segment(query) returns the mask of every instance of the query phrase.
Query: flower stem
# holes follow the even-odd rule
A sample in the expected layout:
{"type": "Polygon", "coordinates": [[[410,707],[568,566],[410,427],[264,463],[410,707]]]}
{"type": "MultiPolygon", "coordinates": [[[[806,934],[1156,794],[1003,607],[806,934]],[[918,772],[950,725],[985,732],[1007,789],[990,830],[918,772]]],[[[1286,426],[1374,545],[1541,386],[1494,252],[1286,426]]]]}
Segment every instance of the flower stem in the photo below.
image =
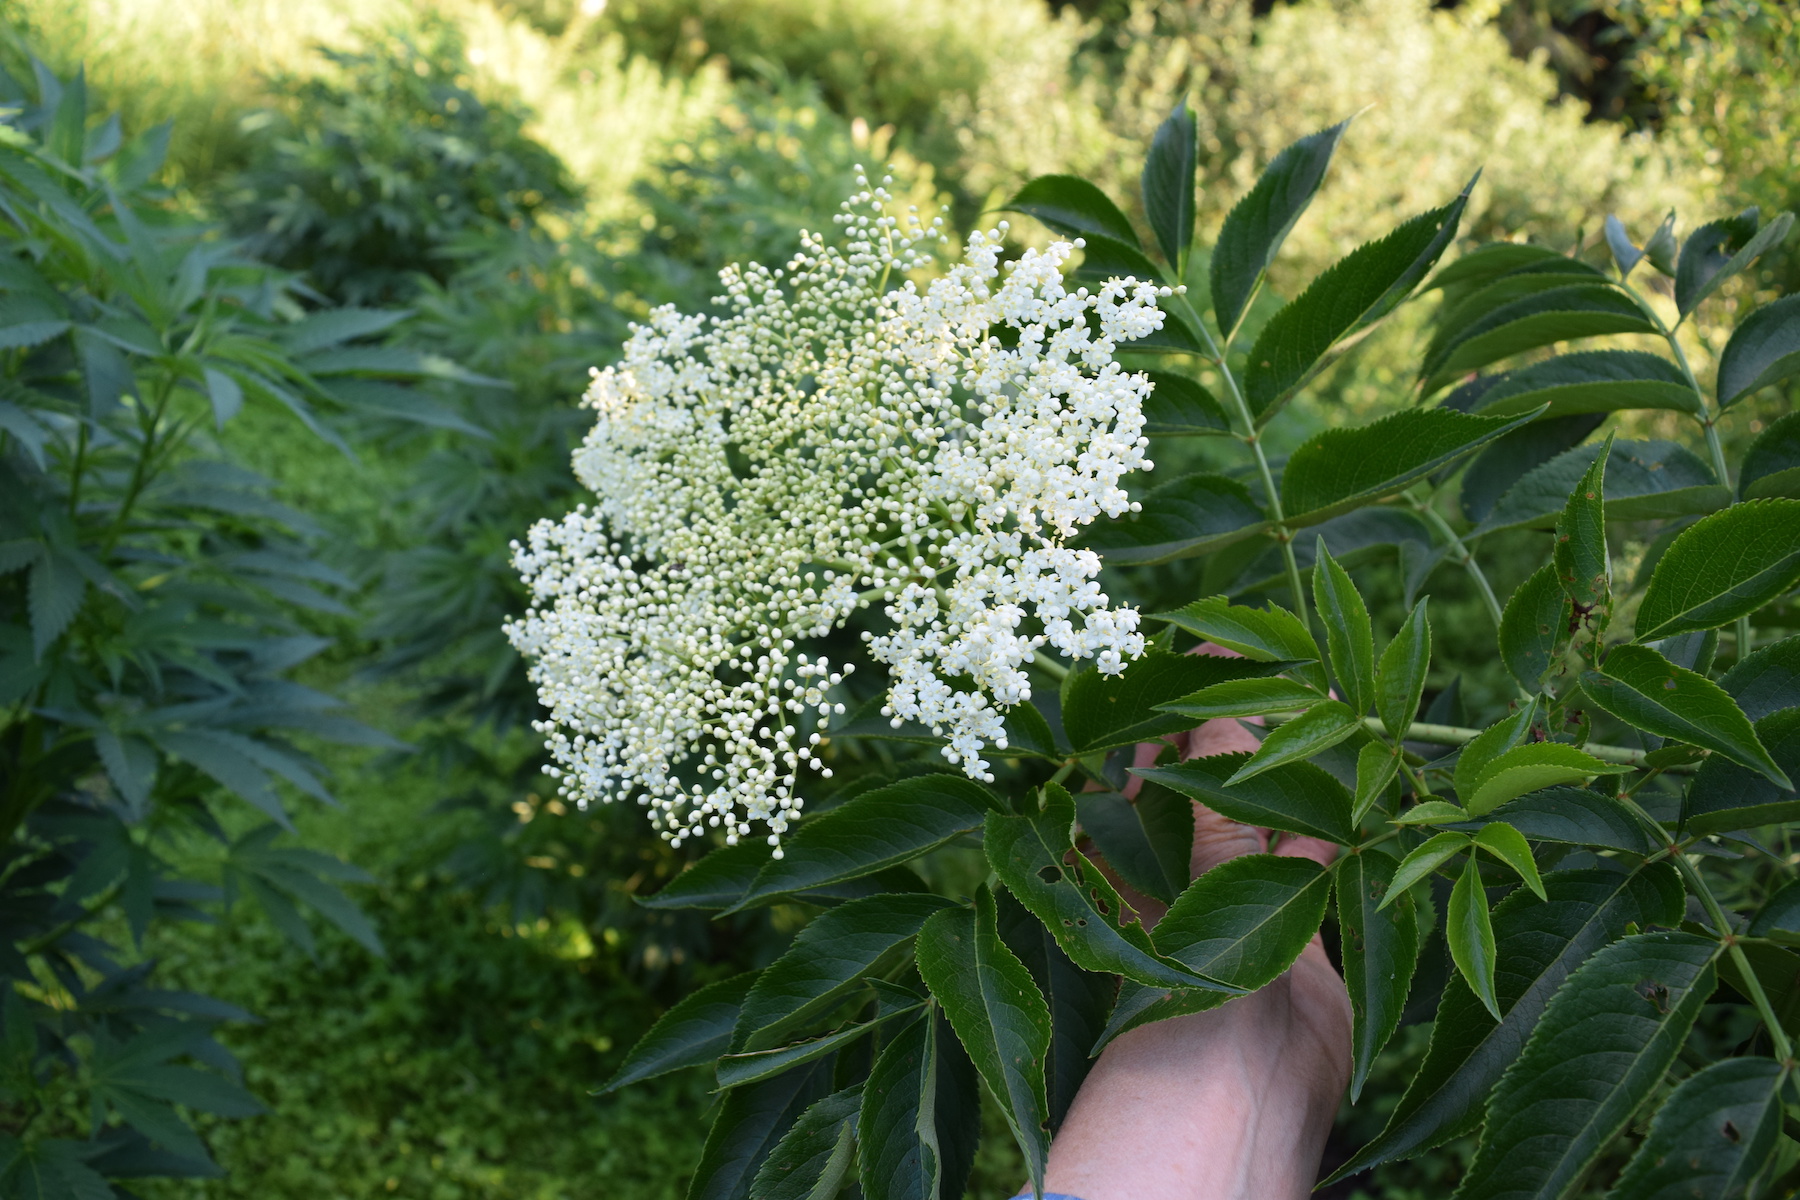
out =
{"type": "MultiPolygon", "coordinates": [[[[1408,727],[1404,740],[1451,746],[1464,745],[1484,731],[1479,729],[1437,724],[1415,722],[1408,727]]],[[[1648,750],[1591,743],[1581,748],[1602,761],[1642,768],[1648,750]]],[[[1386,726],[1378,717],[1367,717],[1363,723],[1372,732],[1384,738],[1390,738],[1386,726]]],[[[1292,719],[1297,713],[1268,714],[1264,719],[1269,725],[1278,725],[1292,719]]],[[[1662,768],[1668,771],[1683,770],[1683,765],[1662,768]]]]}

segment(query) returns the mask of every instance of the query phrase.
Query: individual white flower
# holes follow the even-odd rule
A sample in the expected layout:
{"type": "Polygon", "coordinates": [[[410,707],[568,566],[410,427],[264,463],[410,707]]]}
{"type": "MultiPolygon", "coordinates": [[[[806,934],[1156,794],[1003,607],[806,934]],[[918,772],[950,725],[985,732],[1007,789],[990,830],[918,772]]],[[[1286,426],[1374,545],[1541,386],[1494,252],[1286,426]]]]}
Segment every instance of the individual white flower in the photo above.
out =
{"type": "Polygon", "coordinates": [[[1135,609],[1108,607],[1095,554],[1064,545],[1085,524],[1135,508],[1119,481],[1148,466],[1141,408],[1151,384],[1113,361],[1117,344],[1158,330],[1167,289],[1129,279],[1068,291],[1061,270],[1078,243],[1059,242],[1000,267],[1004,226],[968,237],[962,261],[922,288],[905,277],[928,263],[943,222],[885,216],[890,193],[860,177],[833,239],[803,233],[801,251],[783,270],[754,265],[722,271],[724,315],[707,318],[661,309],[632,333],[619,366],[595,373],[585,401],[598,415],[573,464],[596,502],[534,527],[513,558],[531,591],[531,608],[505,632],[530,662],[549,718],[540,722],[563,794],[581,803],[635,796],[674,842],[715,826],[733,843],[763,821],[772,845],[800,811],[799,772],[829,774],[817,754],[850,667],[800,648],[880,601],[887,631],[864,634],[869,656],[889,670],[888,717],[922,722],[949,740],[943,754],[975,778],[992,779],[984,753],[1005,745],[1004,710],[1032,695],[1026,664],[1048,648],[1113,674],[1144,650],[1135,609]]]}

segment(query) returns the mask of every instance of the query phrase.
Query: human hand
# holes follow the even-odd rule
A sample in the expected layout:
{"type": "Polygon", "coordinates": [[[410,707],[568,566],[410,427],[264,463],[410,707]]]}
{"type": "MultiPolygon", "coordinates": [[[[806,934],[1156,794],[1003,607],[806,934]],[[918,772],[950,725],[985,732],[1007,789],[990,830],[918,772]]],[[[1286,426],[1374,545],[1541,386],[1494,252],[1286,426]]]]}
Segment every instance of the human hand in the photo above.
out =
{"type": "MultiPolygon", "coordinates": [[[[1309,1195],[1351,1065],[1351,1011],[1345,986],[1316,935],[1290,970],[1273,984],[1210,1011],[1169,1019],[1126,1032],[1109,1044],[1084,1082],[1050,1148],[1046,1190],[1094,1200],[1298,1200],[1309,1195]]],[[[1231,858],[1269,850],[1270,832],[1241,824],[1195,804],[1194,877],[1231,858]]],[[[1209,721],[1179,741],[1183,759],[1256,748],[1256,739],[1233,720],[1209,721]]],[[[1281,837],[1272,852],[1331,863],[1338,847],[1316,838],[1281,837]]],[[[1156,902],[1128,895],[1148,925],[1162,914],[1156,902]]],[[[1139,747],[1143,766],[1163,747],[1139,747]]]]}

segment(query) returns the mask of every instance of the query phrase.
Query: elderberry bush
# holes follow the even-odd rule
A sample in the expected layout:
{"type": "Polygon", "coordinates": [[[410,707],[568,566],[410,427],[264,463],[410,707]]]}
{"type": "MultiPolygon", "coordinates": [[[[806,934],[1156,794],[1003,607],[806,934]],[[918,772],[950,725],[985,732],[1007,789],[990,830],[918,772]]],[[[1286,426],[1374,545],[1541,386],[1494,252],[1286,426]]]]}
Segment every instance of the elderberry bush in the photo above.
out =
{"type": "Polygon", "coordinates": [[[1800,416],[1773,421],[1733,463],[1721,428],[1747,400],[1800,374],[1800,297],[1758,303],[1747,272],[1793,225],[1751,210],[1677,235],[1673,217],[1642,239],[1609,220],[1605,264],[1526,240],[1453,251],[1470,187],[1329,266],[1291,301],[1270,295],[1266,272],[1324,180],[1348,121],[1279,153],[1204,248],[1195,242],[1195,122],[1184,106],[1159,129],[1142,174],[1148,236],[1100,188],[1072,176],[1034,179],[1010,203],[1068,241],[1020,261],[994,291],[965,263],[946,285],[904,282],[916,260],[870,258],[882,217],[858,225],[835,326],[741,325],[786,286],[772,270],[725,276],[736,307],[715,323],[667,315],[593,392],[599,422],[576,466],[600,501],[519,552],[538,604],[513,630],[545,689],[552,748],[577,799],[648,803],[667,836],[720,843],[646,904],[732,914],[778,904],[815,914],[774,963],[694,992],[646,1033],[607,1088],[687,1067],[711,1071],[724,1094],[689,1197],[951,1200],[965,1191],[985,1088],[1041,1191],[1048,1146],[1093,1056],[1131,1028],[1226,1004],[1279,978],[1321,928],[1332,927],[1354,1016],[1350,1100],[1391,1109],[1387,1125],[1334,1172],[1337,1180],[1479,1134],[1456,1197],[1788,1196],[1800,1178],[1800,1144],[1792,1136],[1800,902],[1784,824],[1800,816],[1800,637],[1789,636],[1789,594],[1800,578],[1800,416]],[[1278,456],[1269,445],[1325,370],[1404,303],[1434,306],[1412,385],[1373,421],[1335,423],[1278,456]],[[1254,854],[1190,878],[1194,801],[1248,824],[1341,846],[1334,864],[1254,854]],[[1435,650],[1474,646],[1516,694],[1484,719],[1425,712],[1435,650]],[[1258,750],[1177,761],[1170,736],[1216,719],[1257,720],[1258,750]],[[1433,1026],[1423,1061],[1389,1096],[1370,1069],[1409,1012],[1433,1026]],[[1703,382],[1691,317],[1717,296],[1746,309],[1703,382]],[[1465,574],[1489,620],[1432,628],[1431,584],[1465,574]],[[1138,612],[1131,591],[1167,563],[1195,586],[1167,611],[1138,612]],[[1505,602],[1489,582],[1498,547],[1525,545],[1532,560],[1505,602]],[[1741,1015],[1748,1037],[1690,1036],[1708,1006],[1741,1015]],[[1170,477],[1152,472],[1145,451],[1226,465],[1170,477]],[[1409,598],[1396,615],[1364,599],[1377,575],[1409,598]],[[1143,897],[1171,906],[1152,931],[1138,919],[1143,897]],[[1210,439],[1217,453],[1162,453],[1178,439],[1210,439]],[[1430,952],[1453,966],[1439,987],[1419,969],[1430,952]]]}

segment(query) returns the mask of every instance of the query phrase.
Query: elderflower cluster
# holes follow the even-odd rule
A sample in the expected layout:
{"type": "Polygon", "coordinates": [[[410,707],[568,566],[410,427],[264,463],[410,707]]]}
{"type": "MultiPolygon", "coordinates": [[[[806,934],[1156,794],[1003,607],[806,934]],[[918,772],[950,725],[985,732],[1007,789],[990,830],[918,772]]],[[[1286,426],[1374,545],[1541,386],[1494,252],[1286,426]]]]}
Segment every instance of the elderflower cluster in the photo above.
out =
{"type": "Polygon", "coordinates": [[[890,193],[860,176],[833,238],[803,233],[801,251],[783,270],[754,265],[722,271],[724,315],[704,319],[663,308],[634,330],[618,367],[596,372],[585,400],[598,417],[573,462],[595,503],[534,527],[513,557],[531,592],[531,608],[505,632],[528,659],[549,718],[541,723],[563,793],[579,803],[635,795],[674,842],[721,825],[732,844],[763,822],[774,845],[803,805],[796,785],[802,769],[830,775],[817,753],[851,666],[801,648],[878,603],[886,620],[863,635],[868,655],[891,676],[885,716],[921,722],[949,740],[943,754],[975,778],[992,779],[984,752],[1005,745],[1004,710],[1032,695],[1025,664],[1048,649],[1114,674],[1144,650],[1135,609],[1108,607],[1096,554],[1065,544],[1085,524],[1135,508],[1119,481],[1148,466],[1141,408],[1151,384],[1114,362],[1115,347],[1161,328],[1160,287],[1126,278],[1070,292],[1061,272],[1077,241],[999,263],[1005,226],[969,235],[961,262],[922,288],[904,277],[928,263],[943,223],[885,216],[890,193]]]}

